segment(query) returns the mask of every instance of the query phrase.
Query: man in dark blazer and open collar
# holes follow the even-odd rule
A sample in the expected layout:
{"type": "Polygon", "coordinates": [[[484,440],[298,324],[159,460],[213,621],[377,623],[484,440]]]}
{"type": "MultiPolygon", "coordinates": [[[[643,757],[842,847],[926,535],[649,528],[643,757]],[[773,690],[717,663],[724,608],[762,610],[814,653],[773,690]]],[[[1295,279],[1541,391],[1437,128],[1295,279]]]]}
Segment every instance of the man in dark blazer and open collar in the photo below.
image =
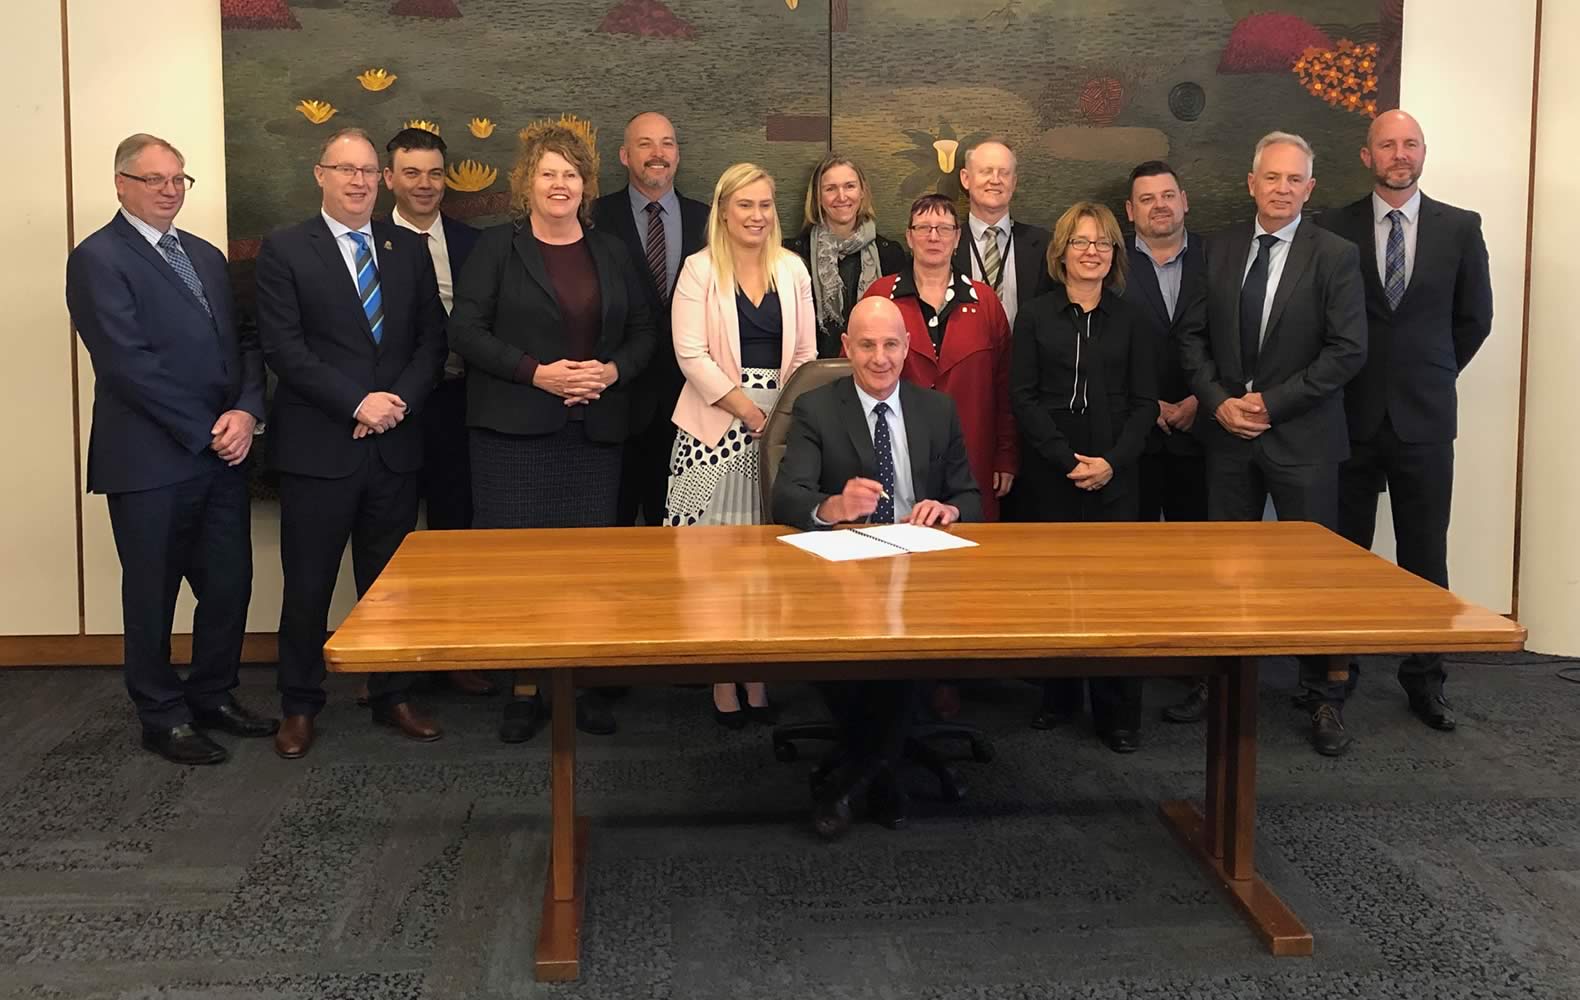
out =
{"type": "MultiPolygon", "coordinates": [[[[1374,173],[1374,190],[1361,200],[1323,216],[1323,225],[1358,246],[1370,339],[1366,365],[1344,390],[1351,455],[1340,467],[1339,531],[1367,549],[1372,545],[1379,493],[1386,487],[1390,495],[1398,565],[1422,578],[1447,588],[1447,542],[1453,486],[1454,441],[1457,434],[1457,379],[1490,333],[1493,306],[1488,257],[1478,214],[1430,199],[1418,187],[1427,147],[1419,124],[1403,110],[1387,111],[1372,122],[1360,159],[1374,173]]],[[[1456,722],[1443,691],[1445,676],[1441,654],[1411,654],[1402,660],[1397,672],[1413,713],[1433,729],[1452,730],[1456,722]]]]}
{"type": "Polygon", "coordinates": [[[1045,259],[1051,235],[1046,228],[1010,218],[1010,207],[1017,185],[1017,159],[1013,151],[1001,141],[984,141],[966,151],[959,176],[969,198],[969,211],[954,258],[954,271],[986,283],[997,293],[1012,329],[1020,306],[1049,290],[1052,282],[1045,259]]]}
{"type": "Polygon", "coordinates": [[[622,525],[665,525],[670,456],[675,434],[672,414],[684,381],[675,358],[671,334],[670,300],[682,262],[706,245],[709,205],[679,195],[674,186],[680,153],[673,123],[659,112],[641,112],[627,123],[619,158],[628,171],[628,186],[598,199],[593,210],[597,228],[620,237],[641,276],[658,339],[650,362],[631,387],[631,433],[625,444],[617,522],[622,525]]]}
{"type": "MultiPolygon", "coordinates": [[[[1314,156],[1307,141],[1296,135],[1274,131],[1258,141],[1247,185],[1258,209],[1255,220],[1216,234],[1207,251],[1205,293],[1197,297],[1180,333],[1181,364],[1199,403],[1198,422],[1207,454],[1209,516],[1214,520],[1260,520],[1269,495],[1281,520],[1309,520],[1338,530],[1338,467],[1350,454],[1342,391],[1365,363],[1367,338],[1363,284],[1355,245],[1301,219],[1303,208],[1314,188],[1314,156]]],[[[1330,757],[1344,753],[1352,742],[1343,725],[1342,708],[1347,691],[1343,680],[1330,680],[1325,656],[1301,657],[1301,685],[1313,710],[1311,731],[1314,750],[1330,757]]]]}
{"type": "MultiPolygon", "coordinates": [[[[843,341],[853,375],[805,393],[795,400],[785,450],[773,482],[772,503],[775,522],[810,530],[858,520],[939,525],[982,519],[979,489],[968,462],[961,425],[950,396],[900,379],[910,340],[899,308],[888,298],[866,298],[853,309],[843,341]]],[[[824,692],[843,728],[848,754],[826,784],[814,809],[813,826],[819,835],[832,840],[850,829],[854,800],[866,791],[872,817],[893,828],[906,822],[906,793],[894,774],[916,706],[916,684],[907,680],[826,684],[824,692]]]]}
{"type": "Polygon", "coordinates": [[[233,699],[253,578],[246,461],[263,408],[263,364],[256,340],[238,333],[225,260],[215,246],[173,226],[192,181],[181,154],[167,141],[141,132],[122,141],[115,153],[115,185],[122,210],[69,254],[65,293],[71,317],[94,365],[95,387],[87,470],[87,490],[105,495],[122,570],[124,680],[142,725],[144,747],[178,764],[213,764],[226,760],[227,750],[204,734],[206,729],[259,738],[274,733],[276,723],[250,714],[233,699]],[[170,636],[178,589],[184,577],[197,597],[190,673],[183,680],[170,665],[170,636]]]}
{"type": "MultiPolygon", "coordinates": [[[[365,594],[417,519],[417,476],[424,456],[420,416],[440,376],[446,352],[445,316],[429,252],[419,236],[392,223],[370,221],[381,171],[375,147],[362,129],[344,129],[332,135],[320,150],[313,172],[323,194],[321,211],[302,223],[277,231],[263,241],[256,267],[258,325],[266,361],[279,378],[270,416],[269,453],[280,476],[283,595],[279,642],[279,684],[285,718],[276,737],[276,752],[287,759],[305,756],[314,741],[314,719],[325,703],[323,645],[334,586],[346,544],[350,540],[357,594],[365,594]]],[[[440,730],[406,703],[411,674],[374,674],[368,682],[373,719],[419,742],[438,739],[440,730]]]]}

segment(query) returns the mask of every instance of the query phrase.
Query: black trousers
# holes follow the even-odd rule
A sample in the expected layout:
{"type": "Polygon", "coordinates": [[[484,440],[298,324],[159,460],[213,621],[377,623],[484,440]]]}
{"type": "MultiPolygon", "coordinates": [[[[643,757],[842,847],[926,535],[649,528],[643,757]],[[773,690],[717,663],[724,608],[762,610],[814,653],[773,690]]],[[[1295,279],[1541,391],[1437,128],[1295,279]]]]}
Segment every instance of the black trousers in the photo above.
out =
{"type": "MultiPolygon", "coordinates": [[[[1352,456],[1339,469],[1339,531],[1345,538],[1369,550],[1374,538],[1378,497],[1385,487],[1390,495],[1398,566],[1445,589],[1448,585],[1447,544],[1454,475],[1454,442],[1401,442],[1387,417],[1371,439],[1351,442],[1352,456]]],[[[1425,681],[1440,685],[1445,677],[1442,654],[1414,654],[1405,657],[1399,668],[1400,680],[1406,683],[1425,681]]]]}
{"type": "Polygon", "coordinates": [[[1138,520],[1145,522],[1167,521],[1172,522],[1206,521],[1208,514],[1206,461],[1203,455],[1184,455],[1161,451],[1142,454],[1139,464],[1139,505],[1138,520]]]}
{"type": "Polygon", "coordinates": [[[824,699],[839,730],[848,762],[858,764],[878,760],[892,765],[901,758],[917,712],[919,685],[914,681],[870,681],[823,682],[816,685],[824,699]]]}
{"type": "Polygon", "coordinates": [[[473,516],[469,439],[466,424],[465,379],[447,379],[439,384],[430,396],[423,413],[424,463],[419,475],[419,490],[426,516],[426,527],[433,530],[454,530],[471,528],[473,516]]]}
{"type": "MultiPolygon", "coordinates": [[[[1207,461],[1209,510],[1211,521],[1260,521],[1269,496],[1280,520],[1311,521],[1336,532],[1338,528],[1338,463],[1283,465],[1269,461],[1248,444],[1235,441],[1232,446],[1209,453],[1207,461]]],[[[1327,704],[1342,705],[1349,691],[1344,681],[1328,681],[1328,659],[1322,656],[1299,656],[1300,686],[1327,704]]]]}
{"type": "MultiPolygon", "coordinates": [[[[279,642],[278,682],[284,715],[316,715],[325,704],[323,647],[334,588],[347,542],[351,544],[355,587],[359,598],[369,589],[416,521],[418,506],[417,474],[394,472],[383,463],[375,447],[367,447],[361,467],[348,477],[331,479],[291,474],[280,475],[281,519],[281,560],[284,580],[279,642]]],[[[406,672],[369,674],[369,699],[374,706],[390,706],[403,701],[415,675],[406,672]]]]}
{"type": "Polygon", "coordinates": [[[112,529],[121,566],[124,643],[124,681],[145,730],[163,730],[192,722],[192,711],[215,708],[226,702],[235,686],[252,584],[250,513],[245,466],[221,468],[177,484],[139,492],[111,494],[107,497],[112,529]],[[171,629],[181,579],[187,579],[196,598],[191,668],[184,680],[170,664],[171,629]]]}
{"type": "Polygon", "coordinates": [[[621,526],[649,525],[654,526],[667,524],[667,495],[670,457],[677,430],[669,417],[672,407],[661,406],[648,426],[633,434],[624,444],[616,523],[621,526]]]}

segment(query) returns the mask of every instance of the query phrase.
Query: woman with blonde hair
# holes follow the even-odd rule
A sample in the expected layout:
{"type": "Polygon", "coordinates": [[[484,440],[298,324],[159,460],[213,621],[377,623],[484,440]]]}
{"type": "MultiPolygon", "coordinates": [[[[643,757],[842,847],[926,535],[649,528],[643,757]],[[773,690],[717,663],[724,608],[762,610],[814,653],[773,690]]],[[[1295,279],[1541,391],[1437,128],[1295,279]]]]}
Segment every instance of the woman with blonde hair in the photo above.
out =
{"type": "MultiPolygon", "coordinates": [[[[1045,257],[1053,288],[1020,308],[1013,329],[1009,393],[1020,436],[1020,474],[1014,485],[1017,517],[1030,521],[1079,522],[1136,520],[1139,508],[1138,464],[1149,432],[1159,413],[1156,388],[1156,349],[1147,325],[1122,296],[1126,262],[1122,233],[1112,212],[1100,203],[1078,202],[1059,217],[1045,257]]],[[[1093,717],[1099,737],[1115,752],[1124,753],[1137,749],[1141,706],[1141,682],[1123,678],[1094,678],[1089,681],[1093,717]]],[[[1042,708],[1031,724],[1042,730],[1067,721],[1081,706],[1081,681],[1046,681],[1042,708]]]]}
{"type": "MultiPolygon", "coordinates": [[[[773,177],[754,164],[738,163],[725,170],[714,189],[705,248],[684,261],[671,303],[674,351],[685,381],[672,416],[678,431],[672,454],[667,507],[671,526],[762,523],[757,442],[782,387],[797,367],[816,356],[815,325],[810,276],[798,257],[782,248],[773,177]]],[[[715,710],[720,723],[738,729],[750,716],[764,722],[773,720],[762,683],[746,684],[750,712],[742,710],[734,684],[714,685],[715,710]]]]}
{"type": "Polygon", "coordinates": [[[830,152],[814,167],[805,196],[804,211],[805,229],[784,245],[800,257],[811,275],[817,322],[818,357],[830,358],[841,356],[841,336],[853,306],[879,278],[900,272],[909,260],[904,246],[877,234],[875,212],[866,175],[854,161],[836,152],[830,152]]]}
{"type": "MultiPolygon", "coordinates": [[[[466,362],[467,402],[475,528],[597,527],[615,525],[623,443],[628,429],[629,386],[655,349],[655,333],[640,275],[620,238],[590,228],[592,206],[597,194],[597,159],[586,137],[559,123],[526,129],[510,180],[514,220],[484,231],[458,279],[448,329],[450,345],[466,362]]],[[[534,686],[517,683],[500,728],[501,740],[518,743],[530,738],[544,713],[534,686]]],[[[613,716],[597,692],[584,692],[577,705],[578,726],[589,733],[614,732],[613,716]]]]}

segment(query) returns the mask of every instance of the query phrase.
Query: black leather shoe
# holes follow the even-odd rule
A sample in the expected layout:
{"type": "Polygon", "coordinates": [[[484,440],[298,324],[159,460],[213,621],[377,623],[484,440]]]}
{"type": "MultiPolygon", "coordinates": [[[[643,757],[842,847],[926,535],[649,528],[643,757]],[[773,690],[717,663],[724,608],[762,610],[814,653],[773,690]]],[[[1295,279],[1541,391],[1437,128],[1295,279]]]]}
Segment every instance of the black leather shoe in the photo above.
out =
{"type": "Polygon", "coordinates": [[[743,708],[730,712],[726,712],[715,706],[714,711],[715,721],[720,725],[731,730],[740,730],[745,728],[750,720],[748,712],[743,708]]]}
{"type": "Polygon", "coordinates": [[[1030,722],[1032,728],[1040,730],[1048,730],[1067,725],[1074,721],[1075,713],[1060,708],[1042,707],[1030,722]]]}
{"type": "Polygon", "coordinates": [[[176,764],[189,765],[207,765],[223,763],[228,757],[228,751],[186,723],[166,730],[143,730],[142,746],[176,764]]]}
{"type": "Polygon", "coordinates": [[[1127,754],[1136,752],[1139,748],[1139,733],[1133,730],[1117,729],[1102,735],[1101,739],[1110,750],[1118,754],[1127,754]]]}
{"type": "Polygon", "coordinates": [[[1321,755],[1334,757],[1343,755],[1350,747],[1352,739],[1345,730],[1340,710],[1331,704],[1322,703],[1313,711],[1311,736],[1313,748],[1321,755]]]}
{"type": "Polygon", "coordinates": [[[576,693],[576,726],[579,731],[592,735],[610,735],[616,732],[618,727],[607,698],[598,690],[586,690],[576,693]]]}
{"type": "Polygon", "coordinates": [[[909,796],[893,768],[888,768],[873,782],[868,794],[869,815],[874,822],[891,830],[902,830],[909,824],[909,796]]]}
{"type": "Polygon", "coordinates": [[[529,697],[514,699],[506,703],[499,729],[499,737],[503,742],[512,744],[528,742],[536,732],[543,714],[541,698],[537,694],[529,697]]]}
{"type": "Polygon", "coordinates": [[[1160,715],[1164,721],[1181,724],[1199,723],[1204,716],[1208,702],[1208,684],[1204,681],[1197,681],[1183,699],[1176,703],[1162,708],[1160,715]]]}
{"type": "Polygon", "coordinates": [[[1424,690],[1413,690],[1407,689],[1410,711],[1429,727],[1441,731],[1453,731],[1457,724],[1450,705],[1441,691],[1435,693],[1424,690]]]}
{"type": "Polygon", "coordinates": [[[776,725],[779,717],[779,708],[771,702],[762,706],[755,706],[748,704],[744,706],[744,710],[750,721],[756,724],[771,726],[776,725]]]}
{"type": "Polygon", "coordinates": [[[193,727],[205,730],[219,730],[239,737],[256,738],[271,736],[279,729],[279,723],[277,719],[259,717],[251,713],[233,699],[216,707],[194,712],[193,727]]]}
{"type": "Polygon", "coordinates": [[[831,796],[820,799],[814,808],[812,822],[814,832],[825,841],[837,840],[849,831],[852,824],[852,810],[849,796],[831,796]]]}

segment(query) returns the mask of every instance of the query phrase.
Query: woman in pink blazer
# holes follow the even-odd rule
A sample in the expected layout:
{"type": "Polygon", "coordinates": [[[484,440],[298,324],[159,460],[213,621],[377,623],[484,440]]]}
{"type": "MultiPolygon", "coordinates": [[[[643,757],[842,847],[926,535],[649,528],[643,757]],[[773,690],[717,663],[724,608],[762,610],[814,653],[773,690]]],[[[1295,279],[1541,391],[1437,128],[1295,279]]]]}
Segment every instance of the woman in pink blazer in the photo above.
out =
{"type": "MultiPolygon", "coordinates": [[[[673,293],[672,326],[675,355],[686,380],[672,416],[678,430],[671,458],[667,507],[670,525],[761,524],[757,442],[783,385],[798,366],[816,356],[815,314],[810,277],[801,259],[783,249],[772,176],[751,163],[729,166],[716,185],[708,224],[707,247],[685,260],[673,293]]],[[[763,683],[748,683],[744,712],[734,684],[714,685],[715,713],[722,724],[739,729],[749,717],[771,723],[773,716],[763,683]]]]}

